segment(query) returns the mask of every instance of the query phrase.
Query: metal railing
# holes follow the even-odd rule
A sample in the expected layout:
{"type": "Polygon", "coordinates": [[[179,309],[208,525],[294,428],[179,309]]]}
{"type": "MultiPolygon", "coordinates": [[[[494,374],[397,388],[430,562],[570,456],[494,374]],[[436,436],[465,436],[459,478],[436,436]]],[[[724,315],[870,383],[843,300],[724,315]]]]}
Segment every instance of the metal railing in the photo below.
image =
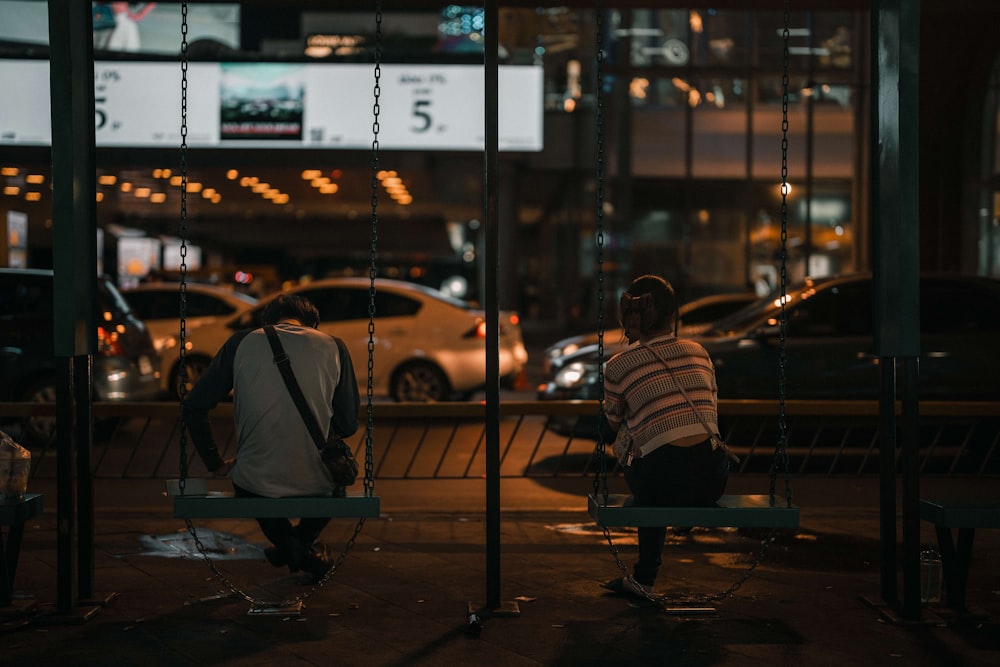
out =
{"type": "MultiPolygon", "coordinates": [[[[473,402],[427,404],[377,402],[373,434],[375,476],[382,479],[445,479],[480,478],[486,475],[485,430],[485,404],[473,402]]],[[[596,401],[505,401],[500,403],[500,477],[586,477],[594,475],[599,465],[594,435],[600,409],[596,401]]],[[[789,472],[794,475],[861,475],[878,473],[880,463],[878,403],[874,401],[792,401],[787,402],[789,472]]],[[[98,403],[92,407],[96,425],[91,459],[95,478],[167,479],[179,476],[179,409],[177,403],[146,403],[98,403]]],[[[1000,474],[1000,404],[992,402],[923,402],[920,406],[919,464],[923,474],[983,476],[1000,474]]],[[[734,474],[767,473],[774,461],[777,432],[777,405],[776,401],[720,400],[721,434],[742,459],[734,474]]],[[[212,414],[212,424],[224,456],[233,456],[236,447],[231,404],[220,405],[212,414]]],[[[38,478],[55,478],[56,446],[25,443],[32,452],[32,476],[38,478]]],[[[54,405],[0,403],[1,418],[53,417],[54,405]]],[[[189,474],[196,477],[207,473],[188,442],[189,474]]],[[[348,440],[359,454],[364,452],[363,431],[348,440]]],[[[621,473],[613,464],[610,459],[610,474],[621,473]]]]}

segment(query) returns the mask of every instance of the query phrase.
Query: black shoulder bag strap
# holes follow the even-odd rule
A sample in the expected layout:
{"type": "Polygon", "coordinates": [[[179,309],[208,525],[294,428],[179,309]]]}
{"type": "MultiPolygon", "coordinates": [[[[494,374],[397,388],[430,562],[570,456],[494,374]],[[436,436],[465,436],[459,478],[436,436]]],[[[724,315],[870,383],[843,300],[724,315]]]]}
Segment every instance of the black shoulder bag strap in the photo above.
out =
{"type": "Polygon", "coordinates": [[[288,358],[273,325],[267,325],[264,329],[271,347],[274,354],[274,360],[282,376],[287,388],[316,444],[317,448],[321,450],[325,448],[326,442],[316,418],[307,405],[305,398],[296,380],[288,358]]]}

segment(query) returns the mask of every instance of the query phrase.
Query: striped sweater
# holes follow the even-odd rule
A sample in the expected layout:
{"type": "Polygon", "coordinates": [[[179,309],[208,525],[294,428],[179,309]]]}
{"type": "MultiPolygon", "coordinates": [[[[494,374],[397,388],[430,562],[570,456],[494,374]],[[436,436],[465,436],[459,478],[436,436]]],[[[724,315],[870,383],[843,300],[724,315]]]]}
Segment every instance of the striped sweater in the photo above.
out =
{"type": "Polygon", "coordinates": [[[718,433],[717,390],[714,367],[706,350],[696,342],[667,335],[650,340],[646,344],[657,349],[669,363],[674,375],[667,371],[662,361],[649,350],[640,345],[633,345],[609,359],[605,371],[605,412],[612,427],[617,428],[622,422],[626,423],[634,440],[644,455],[660,446],[685,437],[708,434],[674,381],[676,377],[713,431],[718,433]]]}

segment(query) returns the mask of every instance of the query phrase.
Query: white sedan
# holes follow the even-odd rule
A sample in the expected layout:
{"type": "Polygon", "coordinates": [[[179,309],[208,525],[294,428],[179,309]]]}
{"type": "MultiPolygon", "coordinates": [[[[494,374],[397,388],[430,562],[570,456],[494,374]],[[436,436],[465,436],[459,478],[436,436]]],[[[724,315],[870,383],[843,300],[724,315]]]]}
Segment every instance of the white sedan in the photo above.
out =
{"type": "MultiPolygon", "coordinates": [[[[388,279],[377,279],[374,303],[373,394],[401,401],[427,402],[466,398],[486,385],[486,324],[484,311],[471,304],[422,285],[388,279]]],[[[368,378],[369,310],[369,278],[326,278],[298,285],[282,293],[306,297],[318,308],[321,320],[320,329],[344,340],[350,352],[361,392],[366,393],[368,378]]],[[[261,327],[261,312],[273,295],[264,299],[256,306],[225,321],[198,327],[192,333],[193,348],[188,355],[211,349],[214,353],[235,330],[261,327]]],[[[524,369],[527,358],[518,315],[510,311],[500,312],[499,333],[499,374],[502,379],[515,379],[524,369]]]]}
{"type": "MultiPolygon", "coordinates": [[[[173,398],[177,398],[179,377],[180,297],[180,283],[163,282],[143,284],[122,292],[131,309],[146,326],[161,357],[161,385],[164,393],[173,398]]],[[[198,377],[219,347],[212,348],[212,343],[206,343],[196,346],[194,332],[201,327],[227,321],[236,314],[250,309],[259,302],[256,298],[221,286],[197,283],[185,283],[185,321],[187,349],[186,362],[189,378],[198,377]]]]}

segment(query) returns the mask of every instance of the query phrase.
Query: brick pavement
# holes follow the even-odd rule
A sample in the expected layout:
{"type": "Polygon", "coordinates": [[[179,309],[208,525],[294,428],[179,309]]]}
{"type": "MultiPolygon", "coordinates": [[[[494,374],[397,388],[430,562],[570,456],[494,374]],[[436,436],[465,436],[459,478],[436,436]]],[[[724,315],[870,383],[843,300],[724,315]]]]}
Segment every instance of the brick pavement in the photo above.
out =
{"type": "MultiPolygon", "coordinates": [[[[572,509],[581,496],[549,490],[527,508],[510,501],[501,521],[501,600],[519,605],[517,618],[487,614],[478,638],[468,635],[467,608],[484,606],[487,587],[483,508],[452,489],[452,498],[465,498],[468,506],[440,503],[437,511],[410,488],[383,486],[383,517],[367,522],[352,553],[324,588],[309,595],[301,616],[247,616],[248,602],[228,594],[200,559],[149,555],[151,538],[178,534],[185,526],[161,507],[133,503],[119,490],[116,508],[101,498],[97,512],[95,594],[70,615],[53,614],[56,591],[54,495],[45,515],[27,525],[15,586],[20,607],[35,605],[35,613],[8,615],[0,629],[4,665],[611,665],[995,665],[1000,657],[1000,531],[977,531],[968,590],[969,605],[987,616],[969,623],[955,624],[928,607],[921,623],[892,623],[859,599],[879,597],[878,515],[870,500],[877,489],[869,479],[798,481],[802,528],[781,534],[752,578],[710,615],[675,615],[604,592],[598,583],[618,575],[607,543],[582,510],[572,509]],[[103,608],[94,604],[113,593],[115,597],[103,608]]],[[[679,597],[721,592],[740,578],[760,545],[761,531],[695,529],[689,536],[670,538],[657,591],[679,597]]],[[[262,557],[263,539],[252,522],[221,520],[198,525],[233,537],[245,557],[215,561],[224,575],[254,597],[284,597],[311,590],[296,576],[270,567],[262,557]]],[[[334,548],[349,536],[354,521],[338,520],[328,528],[323,539],[334,548]]],[[[627,562],[634,553],[634,532],[612,535],[627,562]]],[[[932,541],[932,532],[924,526],[921,537],[932,541]]]]}

